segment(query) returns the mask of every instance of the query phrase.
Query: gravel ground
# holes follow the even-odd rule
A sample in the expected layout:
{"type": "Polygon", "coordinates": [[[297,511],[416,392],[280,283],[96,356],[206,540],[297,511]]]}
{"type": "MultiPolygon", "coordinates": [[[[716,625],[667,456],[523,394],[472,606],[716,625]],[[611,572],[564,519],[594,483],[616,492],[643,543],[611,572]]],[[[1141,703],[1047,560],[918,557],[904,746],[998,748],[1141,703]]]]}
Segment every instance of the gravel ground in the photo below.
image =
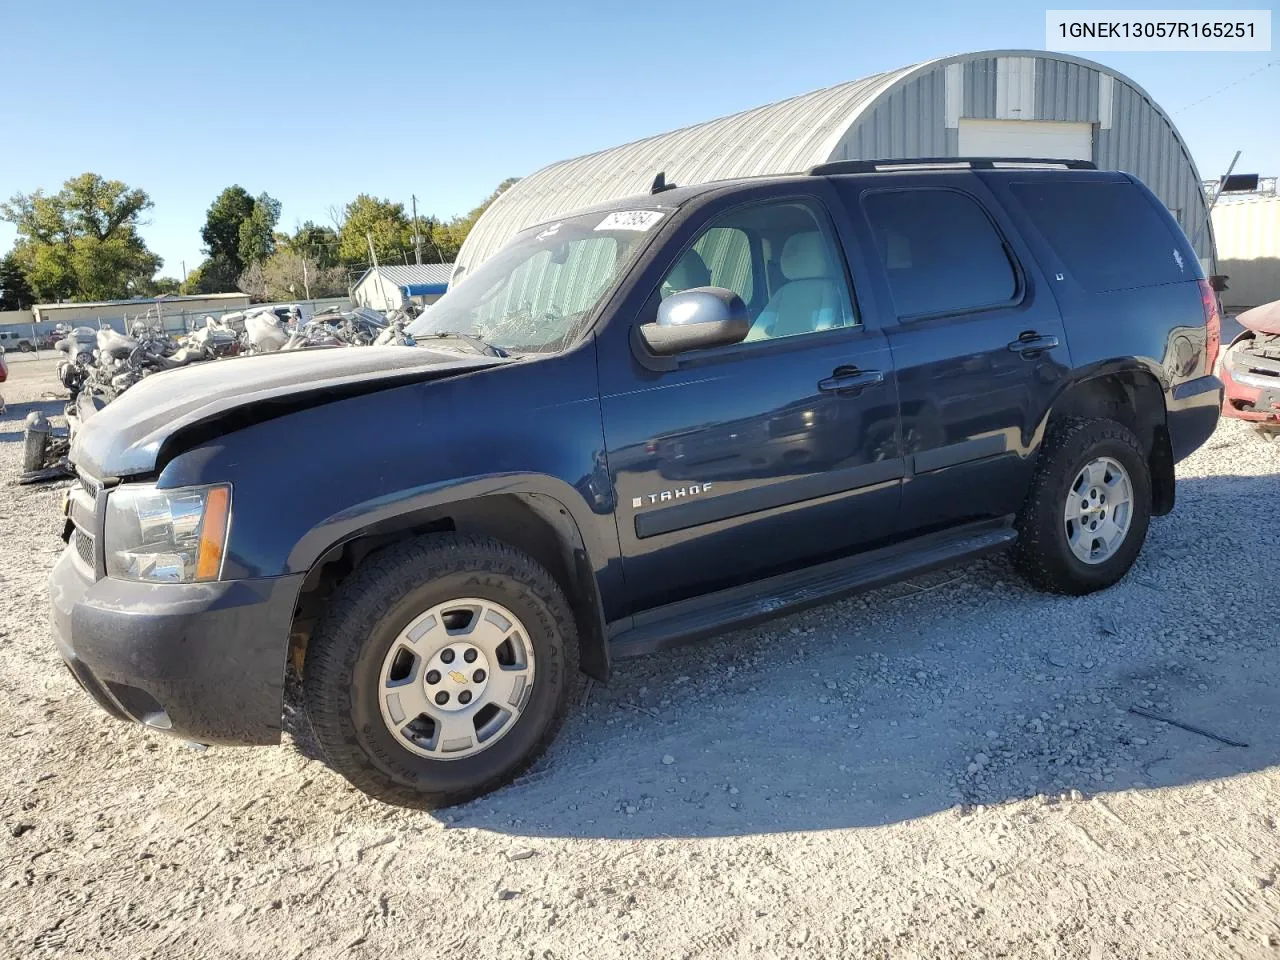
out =
{"type": "Polygon", "coordinates": [[[619,667],[612,687],[591,689],[546,758],[520,782],[473,804],[432,816],[367,801],[319,762],[302,722],[279,749],[198,751],[101,715],[60,666],[47,634],[44,578],[57,553],[58,489],[14,487],[24,414],[54,385],[51,362],[14,365],[0,436],[0,726],[6,774],[0,805],[0,956],[374,958],[405,956],[578,957],[1280,957],[1280,696],[1280,638],[1273,603],[1280,562],[1280,449],[1230,421],[1179,470],[1178,510],[1153,523],[1144,555],[1122,585],[1085,599],[1054,598],[1028,590],[1001,559],[972,564],[619,667]],[[1240,748],[1127,712],[1133,705],[1248,744],[1240,748]]]}

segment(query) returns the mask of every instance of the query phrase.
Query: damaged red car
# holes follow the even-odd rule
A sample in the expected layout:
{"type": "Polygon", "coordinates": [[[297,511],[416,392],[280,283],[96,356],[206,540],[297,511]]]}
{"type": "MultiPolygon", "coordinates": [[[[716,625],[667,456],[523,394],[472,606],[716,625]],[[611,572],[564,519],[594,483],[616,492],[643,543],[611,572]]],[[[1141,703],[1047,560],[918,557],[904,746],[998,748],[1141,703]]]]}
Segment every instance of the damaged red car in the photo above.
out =
{"type": "Polygon", "coordinates": [[[1280,301],[1275,301],[1244,312],[1236,318],[1244,329],[1223,352],[1220,375],[1224,388],[1223,414],[1229,416],[1253,422],[1259,430],[1275,439],[1280,439],[1280,301]]]}

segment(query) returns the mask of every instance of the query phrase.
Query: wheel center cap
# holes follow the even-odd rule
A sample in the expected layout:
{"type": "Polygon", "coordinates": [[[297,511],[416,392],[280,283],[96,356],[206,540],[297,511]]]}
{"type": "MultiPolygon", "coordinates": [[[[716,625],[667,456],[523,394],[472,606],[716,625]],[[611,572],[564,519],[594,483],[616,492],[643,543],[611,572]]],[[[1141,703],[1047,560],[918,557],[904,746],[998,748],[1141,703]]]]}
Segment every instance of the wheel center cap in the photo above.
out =
{"type": "Polygon", "coordinates": [[[466,710],[481,703],[489,680],[490,664],[487,656],[480,648],[466,641],[458,641],[443,647],[430,657],[423,671],[422,680],[426,694],[438,710],[449,712],[466,710]]]}

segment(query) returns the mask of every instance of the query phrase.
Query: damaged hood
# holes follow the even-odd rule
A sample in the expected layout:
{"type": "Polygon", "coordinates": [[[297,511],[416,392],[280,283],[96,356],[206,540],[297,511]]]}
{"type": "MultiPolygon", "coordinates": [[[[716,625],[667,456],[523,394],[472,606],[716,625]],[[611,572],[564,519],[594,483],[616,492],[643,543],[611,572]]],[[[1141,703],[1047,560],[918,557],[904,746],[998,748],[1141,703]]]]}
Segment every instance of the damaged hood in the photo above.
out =
{"type": "Polygon", "coordinates": [[[312,349],[205,362],[147,377],[79,425],[71,445],[70,460],[79,469],[99,479],[153,473],[164,445],[185,431],[239,409],[251,410],[255,419],[264,420],[311,405],[418,381],[441,378],[517,361],[510,358],[458,354],[417,347],[381,346],[373,347],[312,349]]]}
{"type": "Polygon", "coordinates": [[[1280,301],[1274,301],[1243,312],[1236,317],[1237,321],[1244,327],[1258,333],[1273,335],[1280,335],[1280,301]]]}

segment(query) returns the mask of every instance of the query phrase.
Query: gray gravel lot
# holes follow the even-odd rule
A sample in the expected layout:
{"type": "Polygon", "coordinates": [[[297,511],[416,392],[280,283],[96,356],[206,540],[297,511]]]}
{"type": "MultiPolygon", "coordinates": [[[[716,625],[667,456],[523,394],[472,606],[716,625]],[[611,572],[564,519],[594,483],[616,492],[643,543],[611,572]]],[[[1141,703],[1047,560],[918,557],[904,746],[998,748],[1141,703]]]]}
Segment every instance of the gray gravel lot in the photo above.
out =
{"type": "Polygon", "coordinates": [[[57,487],[16,488],[23,416],[54,385],[51,361],[13,365],[0,430],[0,731],[5,777],[0,799],[0,957],[14,957],[626,957],[1280,957],[1280,630],[1275,613],[1280,570],[1280,449],[1230,421],[1180,469],[1177,511],[1155,522],[1138,566],[1116,589],[1075,600],[1030,591],[1001,559],[968,565],[619,667],[611,688],[593,687],[547,756],[520,782],[472,804],[432,816],[371,803],[316,760],[304,722],[292,716],[290,740],[277,749],[199,751],[101,715],[58,663],[48,635],[44,578],[57,553],[57,487]],[[1249,744],[1239,748],[1128,712],[1134,706],[1249,744]]]}

